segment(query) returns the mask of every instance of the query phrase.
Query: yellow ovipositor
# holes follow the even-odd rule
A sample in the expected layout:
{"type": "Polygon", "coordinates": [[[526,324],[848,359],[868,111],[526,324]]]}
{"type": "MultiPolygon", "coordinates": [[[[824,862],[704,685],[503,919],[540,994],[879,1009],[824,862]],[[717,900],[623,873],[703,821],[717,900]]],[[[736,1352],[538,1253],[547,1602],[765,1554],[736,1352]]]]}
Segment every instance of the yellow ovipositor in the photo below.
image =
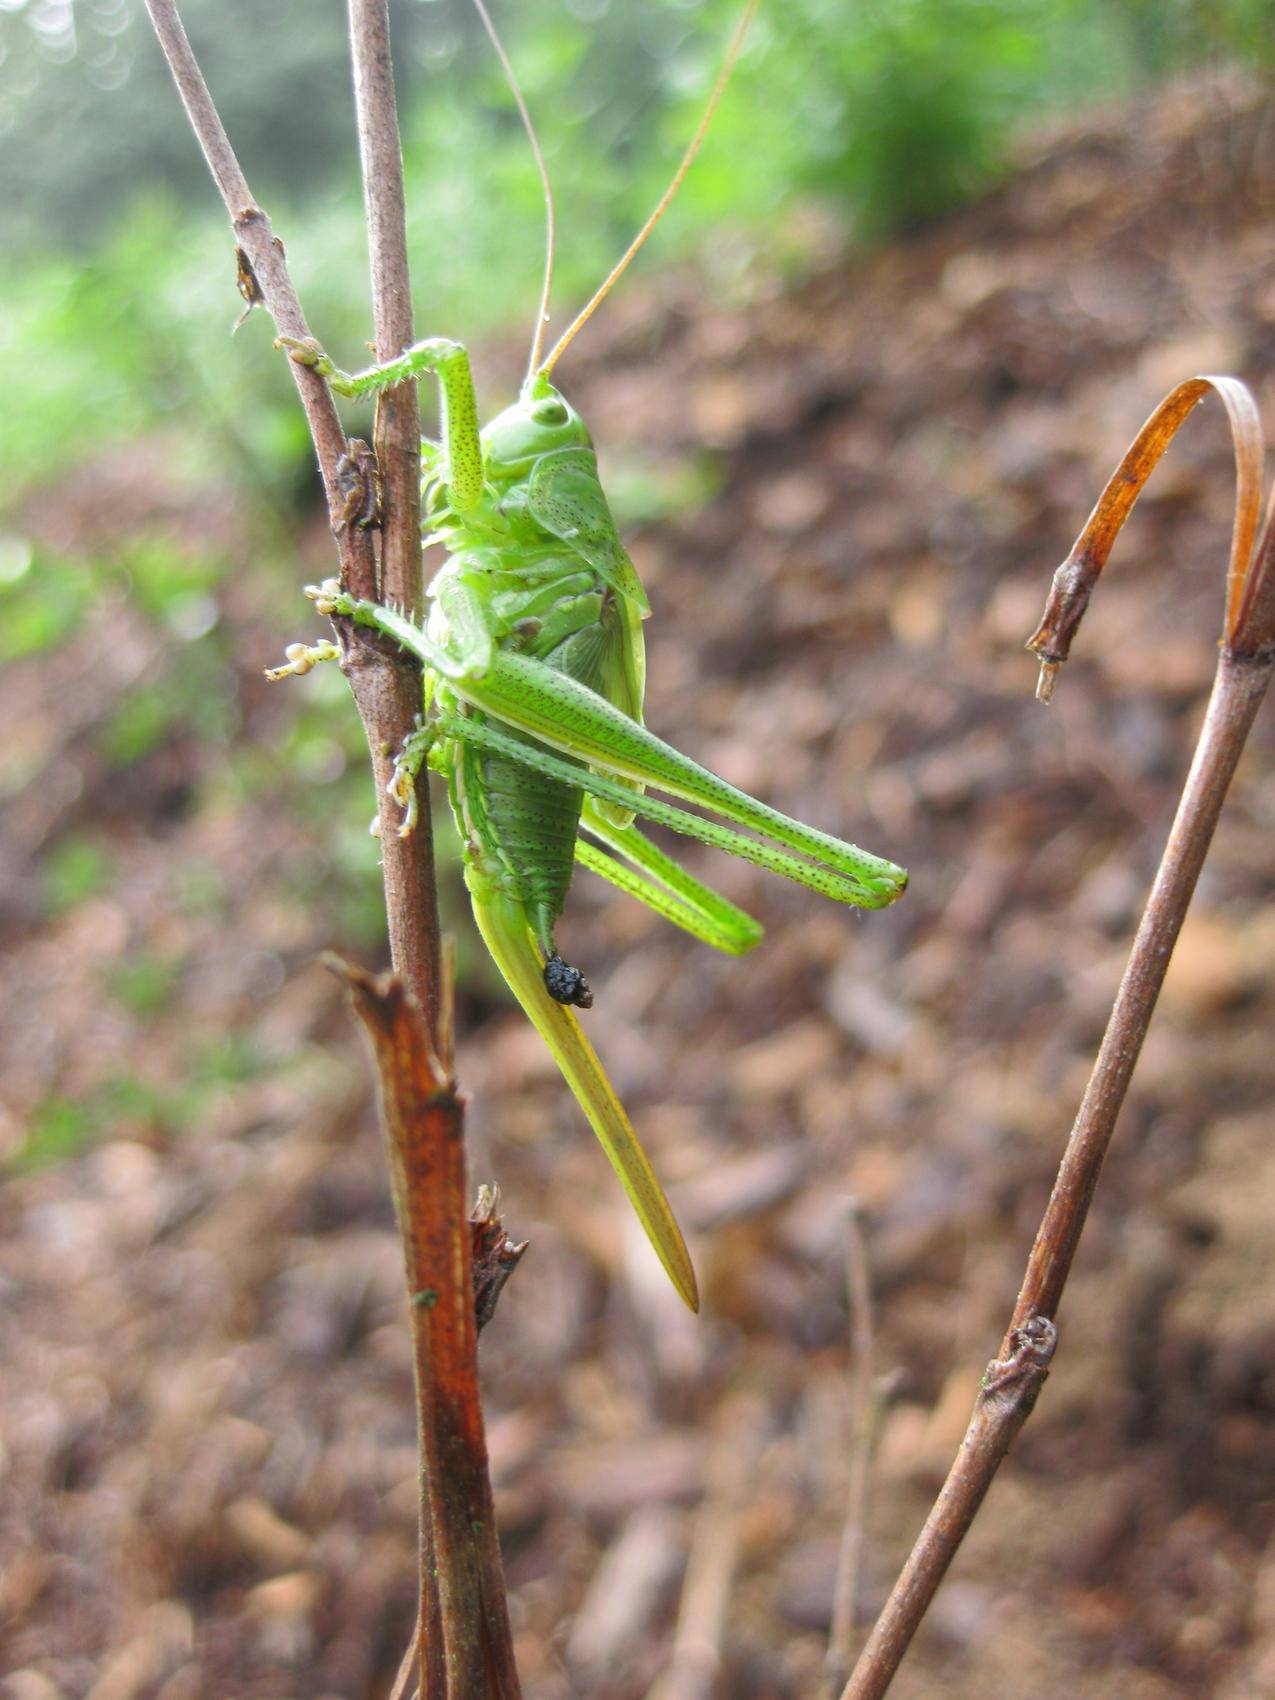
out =
{"type": "Polygon", "coordinates": [[[621,1182],[663,1266],[683,1300],[693,1312],[699,1309],[698,1287],[690,1256],[670,1205],[633,1128],[572,1008],[554,1001],[544,984],[544,961],[534,941],[522,906],[487,886],[485,881],[470,881],[473,912],[485,944],[517,1000],[549,1048],[621,1182]]]}

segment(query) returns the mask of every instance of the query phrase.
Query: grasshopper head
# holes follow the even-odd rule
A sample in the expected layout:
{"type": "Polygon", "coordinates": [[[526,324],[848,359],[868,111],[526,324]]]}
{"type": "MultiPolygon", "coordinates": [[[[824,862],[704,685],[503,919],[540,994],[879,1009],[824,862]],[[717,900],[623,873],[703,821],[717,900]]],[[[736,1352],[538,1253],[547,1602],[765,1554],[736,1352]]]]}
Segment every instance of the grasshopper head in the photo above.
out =
{"type": "Polygon", "coordinates": [[[518,401],[498,415],[481,432],[487,477],[496,482],[524,475],[539,456],[555,450],[593,447],[590,435],[581,417],[547,379],[537,376],[525,384],[518,401]]]}

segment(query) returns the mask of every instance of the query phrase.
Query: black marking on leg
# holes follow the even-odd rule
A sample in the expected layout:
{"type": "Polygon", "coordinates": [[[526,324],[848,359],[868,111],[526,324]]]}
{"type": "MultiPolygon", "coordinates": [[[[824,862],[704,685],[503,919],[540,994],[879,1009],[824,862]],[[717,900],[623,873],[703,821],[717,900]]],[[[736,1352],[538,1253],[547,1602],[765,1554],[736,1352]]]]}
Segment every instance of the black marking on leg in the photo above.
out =
{"type": "Polygon", "coordinates": [[[561,1004],[589,1008],[593,1003],[593,995],[586,978],[580,970],[567,963],[555,953],[546,960],[543,973],[545,986],[551,997],[561,1004]]]}

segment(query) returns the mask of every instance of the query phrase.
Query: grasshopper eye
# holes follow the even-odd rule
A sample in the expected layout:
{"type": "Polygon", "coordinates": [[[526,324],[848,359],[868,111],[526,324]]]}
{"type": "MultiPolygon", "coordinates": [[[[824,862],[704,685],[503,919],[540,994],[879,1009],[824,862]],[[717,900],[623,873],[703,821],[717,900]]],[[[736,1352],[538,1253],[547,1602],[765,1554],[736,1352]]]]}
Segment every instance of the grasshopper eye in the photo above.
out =
{"type": "Polygon", "coordinates": [[[550,426],[560,426],[566,423],[568,418],[568,410],[560,400],[549,398],[537,402],[532,409],[532,417],[539,424],[550,426]]]}

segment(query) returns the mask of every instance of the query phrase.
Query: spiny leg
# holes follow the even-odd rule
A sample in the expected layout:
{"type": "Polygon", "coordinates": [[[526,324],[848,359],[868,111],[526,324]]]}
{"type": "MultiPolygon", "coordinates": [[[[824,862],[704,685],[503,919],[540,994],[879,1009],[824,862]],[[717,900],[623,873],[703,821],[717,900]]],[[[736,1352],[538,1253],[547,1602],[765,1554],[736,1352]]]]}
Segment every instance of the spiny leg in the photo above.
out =
{"type": "Polygon", "coordinates": [[[706,944],[732,955],[741,955],[759,943],[764,931],[755,919],[690,874],[633,827],[614,828],[589,799],[585,806],[581,826],[618,854],[613,855],[582,838],[577,838],[576,857],[582,864],[706,944]]]}
{"type": "MultiPolygon", "coordinates": [[[[622,860],[578,836],[575,847],[576,858],[585,866],[708,945],[731,954],[742,954],[760,941],[763,929],[752,917],[694,877],[631,826],[617,829],[588,799],[580,825],[626,860],[622,860]]],[[[407,837],[418,822],[417,781],[421,769],[438,740],[440,728],[437,721],[420,724],[400,749],[387,790],[405,813],[398,833],[407,837]]],[[[543,948],[545,987],[557,1003],[591,1008],[594,996],[585,976],[550,947],[543,948]]]]}
{"type": "Polygon", "coordinates": [[[316,371],[341,395],[358,398],[433,371],[438,377],[441,400],[441,432],[446,454],[445,480],[451,505],[459,512],[473,508],[481,498],[484,480],[477,407],[468,355],[462,344],[435,337],[418,343],[397,357],[353,375],[338,369],[315,340],[280,337],[275,345],[286,349],[293,360],[316,371]]]}
{"type": "Polygon", "coordinates": [[[657,819],[849,904],[880,908],[896,900],[906,888],[907,873],[892,863],[795,820],[749,796],[662,741],[582,684],[527,657],[497,648],[487,672],[478,679],[402,614],[360,600],[327,585],[315,594],[321,608],[382,629],[450,680],[457,694],[495,718],[598,770],[584,780],[573,766],[570,781],[625,809],[657,819]],[[632,791],[614,783],[615,778],[649,784],[749,828],[812,859],[816,867],[717,827],[720,836],[708,837],[708,824],[680,811],[638,806],[632,791]]]}
{"type": "Polygon", "coordinates": [[[509,757],[550,778],[576,785],[590,795],[617,803],[637,814],[767,869],[835,900],[860,907],[880,907],[893,899],[865,894],[860,885],[834,869],[811,862],[645,794],[637,796],[613,778],[582,767],[538,745],[522,743],[493,724],[457,714],[443,714],[438,723],[446,735],[509,757]]]}
{"type": "MultiPolygon", "coordinates": [[[[711,947],[739,956],[759,943],[764,931],[755,919],[688,872],[631,825],[617,828],[598,808],[594,799],[587,798],[580,825],[616,855],[577,836],[575,857],[591,870],[711,947]]],[[[387,790],[405,813],[398,833],[408,836],[418,821],[417,778],[441,733],[438,721],[420,723],[401,748],[387,790]]],[[[592,993],[585,976],[554,951],[545,950],[545,985],[556,1002],[591,1008],[592,993]]]]}
{"type": "MultiPolygon", "coordinates": [[[[881,908],[903,894],[908,876],[898,866],[787,816],[743,792],[673,748],[581,684],[517,655],[500,652],[488,677],[476,685],[461,680],[455,689],[489,714],[574,757],[587,761],[598,775],[647,784],[762,834],[765,838],[812,859],[816,867],[836,876],[832,882],[803,881],[843,902],[881,908]]],[[[595,793],[641,814],[645,812],[629,791],[619,794],[598,787],[595,793]]],[[[735,834],[719,845],[735,854],[752,857],[742,846],[754,843],[735,834]]],[[[797,879],[795,858],[787,857],[777,870],[797,879]]]]}

